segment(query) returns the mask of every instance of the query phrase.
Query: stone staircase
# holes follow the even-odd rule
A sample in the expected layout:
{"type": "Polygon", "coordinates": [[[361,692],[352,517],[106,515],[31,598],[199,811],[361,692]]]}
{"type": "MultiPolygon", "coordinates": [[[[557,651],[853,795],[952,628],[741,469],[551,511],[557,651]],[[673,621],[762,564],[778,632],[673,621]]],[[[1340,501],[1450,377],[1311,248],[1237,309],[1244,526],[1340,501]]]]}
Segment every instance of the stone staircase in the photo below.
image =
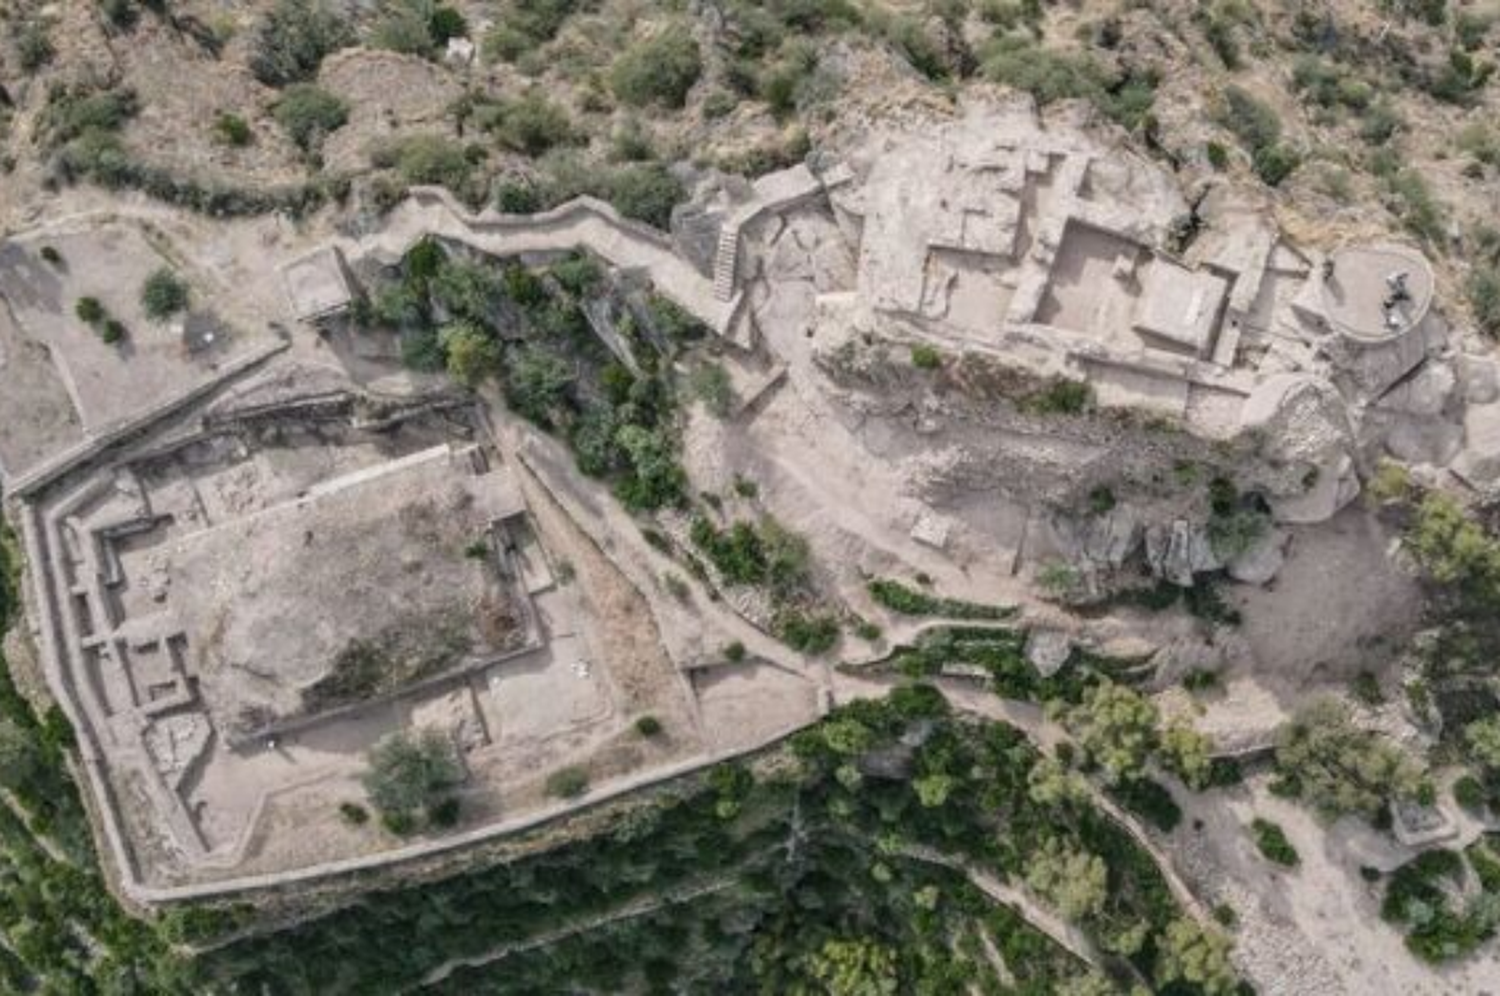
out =
{"type": "Polygon", "coordinates": [[[732,219],[728,219],[721,229],[718,238],[713,269],[713,293],[717,300],[726,302],[732,299],[735,291],[740,240],[740,226],[732,219]]]}

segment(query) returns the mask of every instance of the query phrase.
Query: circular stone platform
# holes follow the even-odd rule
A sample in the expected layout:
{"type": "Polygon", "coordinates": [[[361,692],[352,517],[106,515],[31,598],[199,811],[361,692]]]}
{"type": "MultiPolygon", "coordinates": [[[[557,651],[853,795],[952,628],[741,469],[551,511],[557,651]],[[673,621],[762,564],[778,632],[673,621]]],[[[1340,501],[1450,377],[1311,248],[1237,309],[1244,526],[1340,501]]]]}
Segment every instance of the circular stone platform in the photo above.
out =
{"type": "Polygon", "coordinates": [[[1345,246],[1330,256],[1333,271],[1325,274],[1322,289],[1323,310],[1330,324],[1345,336],[1363,343],[1381,343],[1397,338],[1419,324],[1426,315],[1433,296],[1434,278],[1429,264],[1421,253],[1407,247],[1389,244],[1345,246]],[[1405,298],[1394,299],[1394,278],[1404,273],[1405,298]]]}

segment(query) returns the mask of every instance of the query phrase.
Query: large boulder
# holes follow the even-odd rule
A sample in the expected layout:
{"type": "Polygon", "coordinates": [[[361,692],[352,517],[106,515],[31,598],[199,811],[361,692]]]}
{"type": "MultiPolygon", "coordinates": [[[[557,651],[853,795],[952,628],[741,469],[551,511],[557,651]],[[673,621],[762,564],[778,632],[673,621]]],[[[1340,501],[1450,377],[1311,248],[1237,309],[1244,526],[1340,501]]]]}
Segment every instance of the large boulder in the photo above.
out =
{"type": "Polygon", "coordinates": [[[1308,374],[1276,374],[1257,386],[1242,408],[1240,431],[1260,439],[1261,454],[1268,463],[1288,471],[1270,487],[1268,497],[1274,517],[1280,522],[1311,523],[1326,521],[1356,497],[1360,489],[1354,459],[1355,442],[1344,401],[1328,381],[1308,374]]]}

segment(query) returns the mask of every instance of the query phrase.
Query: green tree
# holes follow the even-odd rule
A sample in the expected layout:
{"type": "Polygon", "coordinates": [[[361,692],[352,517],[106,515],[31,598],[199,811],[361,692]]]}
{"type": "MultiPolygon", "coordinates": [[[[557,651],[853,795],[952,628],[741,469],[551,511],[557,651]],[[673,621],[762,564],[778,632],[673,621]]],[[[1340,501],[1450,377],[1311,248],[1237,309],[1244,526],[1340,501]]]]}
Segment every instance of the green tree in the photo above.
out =
{"type": "Polygon", "coordinates": [[[0,717],[0,786],[14,790],[23,787],[39,770],[40,760],[36,745],[26,731],[7,718],[0,717]]]}
{"type": "Polygon", "coordinates": [[[1089,796],[1088,783],[1081,774],[1071,770],[1054,757],[1046,756],[1037,761],[1028,774],[1028,796],[1036,804],[1050,808],[1057,808],[1084,802],[1089,796]]]}
{"type": "Polygon", "coordinates": [[[1108,978],[1094,971],[1071,977],[1060,983],[1054,992],[1054,996],[1117,996],[1119,991],[1108,978]]]}
{"type": "Polygon", "coordinates": [[[691,375],[691,386],[694,394],[703,402],[706,409],[712,414],[721,419],[727,417],[732,409],[735,397],[732,382],[726,370],[719,364],[709,363],[696,368],[691,375]]]}
{"type": "Polygon", "coordinates": [[[161,321],[187,309],[190,293],[188,285],[170,269],[163,267],[153,272],[144,283],[141,294],[142,305],[148,317],[157,321],[161,321]]]}
{"type": "Polygon", "coordinates": [[[1500,716],[1493,715],[1466,725],[1464,732],[1464,739],[1471,755],[1475,761],[1491,771],[1500,771],[1500,716]]]}
{"type": "Polygon", "coordinates": [[[443,327],[439,332],[439,338],[446,357],[447,370],[454,379],[471,388],[501,371],[502,350],[498,341],[490,334],[471,322],[459,321],[443,327]]]}
{"type": "Polygon", "coordinates": [[[312,84],[297,84],[287,88],[273,110],[274,117],[294,144],[306,154],[316,153],[327,136],[348,122],[348,106],[342,99],[312,84]]]}
{"type": "Polygon", "coordinates": [[[506,371],[505,392],[507,403],[518,413],[544,427],[553,425],[568,389],[575,379],[574,371],[565,361],[538,348],[527,346],[518,351],[506,371]]]}
{"type": "Polygon", "coordinates": [[[1038,851],[1028,856],[1026,878],[1027,885],[1067,919],[1074,922],[1080,922],[1101,912],[1108,894],[1108,873],[1103,860],[1096,855],[1070,848],[1053,837],[1038,851]]]}
{"type": "Polygon", "coordinates": [[[369,753],[368,767],[362,781],[373,805],[387,820],[388,825],[413,826],[418,813],[430,810],[451,796],[464,777],[462,766],[451,738],[439,730],[428,728],[414,735],[405,731],[394,733],[379,742],[369,753]]]}
{"type": "Polygon", "coordinates": [[[681,498],[686,484],[686,474],[674,457],[670,445],[661,433],[632,424],[622,426],[616,433],[615,441],[626,457],[630,467],[630,476],[617,487],[617,493],[623,502],[632,509],[655,509],[674,503],[681,498]]]}
{"type": "Polygon", "coordinates": [[[373,47],[427,58],[435,55],[436,47],[431,28],[435,11],[433,0],[393,0],[387,3],[371,29],[370,42],[373,47]]]}
{"type": "Polygon", "coordinates": [[[259,24],[255,32],[249,64],[252,72],[262,83],[276,87],[312,79],[326,55],[353,42],[353,33],[341,17],[316,0],[279,0],[276,5],[259,24]]]}
{"type": "Polygon", "coordinates": [[[1212,749],[1212,740],[1181,719],[1173,719],[1161,733],[1159,751],[1162,760],[1166,767],[1179,775],[1188,786],[1196,790],[1202,790],[1208,783],[1212,767],[1210,753],[1212,749]]]}
{"type": "Polygon", "coordinates": [[[1104,771],[1106,779],[1112,783],[1135,779],[1143,773],[1147,757],[1157,744],[1158,712],[1154,703],[1129,688],[1106,680],[1085,692],[1082,702],[1065,713],[1064,720],[1088,758],[1104,771]]]}
{"type": "Polygon", "coordinates": [[[496,309],[503,295],[502,280],[492,269],[482,264],[450,259],[438,267],[428,283],[431,300],[451,316],[481,325],[493,324],[496,309]]]}
{"type": "Polygon", "coordinates": [[[610,71],[610,85],[617,98],[628,104],[639,106],[656,103],[669,107],[682,107],[687,95],[702,73],[703,66],[699,45],[685,26],[674,24],[652,37],[637,43],[616,59],[610,71]]]}
{"type": "Polygon", "coordinates": [[[912,786],[918,797],[920,804],[925,808],[939,808],[947,802],[957,782],[953,776],[941,773],[934,773],[916,779],[912,782],[912,786]]]}
{"type": "Polygon", "coordinates": [[[1389,799],[1415,797],[1424,778],[1420,764],[1394,745],[1373,733],[1355,727],[1349,707],[1339,699],[1321,698],[1300,709],[1277,733],[1277,766],[1284,779],[1329,818],[1354,812],[1371,816],[1389,799]]]}
{"type": "Polygon", "coordinates": [[[1227,996],[1236,990],[1237,980],[1229,955],[1232,945],[1224,935],[1204,928],[1191,919],[1183,918],[1171,922],[1160,937],[1157,970],[1158,979],[1164,984],[1185,982],[1195,986],[1206,996],[1227,996]]]}
{"type": "Polygon", "coordinates": [[[570,144],[577,138],[567,111],[564,107],[534,92],[512,102],[490,106],[476,113],[480,126],[494,134],[501,145],[510,150],[534,157],[540,156],[556,146],[570,144]]]}
{"type": "Polygon", "coordinates": [[[873,940],[860,938],[850,940],[830,939],[810,958],[810,975],[824,987],[829,996],[892,996],[899,991],[899,969],[896,951],[873,940]]]}

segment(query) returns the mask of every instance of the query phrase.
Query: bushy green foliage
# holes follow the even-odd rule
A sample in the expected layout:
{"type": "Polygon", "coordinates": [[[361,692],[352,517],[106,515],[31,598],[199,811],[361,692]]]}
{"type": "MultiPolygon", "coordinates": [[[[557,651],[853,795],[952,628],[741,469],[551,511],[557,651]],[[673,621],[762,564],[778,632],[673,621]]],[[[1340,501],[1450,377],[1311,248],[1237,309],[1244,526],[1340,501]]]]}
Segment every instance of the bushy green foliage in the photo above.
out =
{"type": "Polygon", "coordinates": [[[1171,833],[1182,821],[1182,812],[1168,789],[1150,778],[1138,777],[1131,780],[1125,780],[1109,788],[1109,795],[1131,812],[1164,833],[1171,833]]]}
{"type": "Polygon", "coordinates": [[[539,156],[556,146],[570,144],[578,139],[566,109],[536,91],[515,100],[483,104],[474,109],[474,120],[482,129],[493,134],[504,148],[534,157],[539,156]]]}
{"type": "Polygon", "coordinates": [[[51,37],[51,25],[41,18],[33,18],[22,23],[16,31],[14,43],[17,62],[21,70],[27,73],[35,73],[52,60],[56,53],[51,37]]]}
{"type": "Polygon", "coordinates": [[[546,786],[548,794],[561,799],[572,799],[587,793],[589,786],[589,775],[583,767],[572,766],[559,769],[547,777],[546,786]]]}
{"type": "Polygon", "coordinates": [[[139,112],[139,103],[135,91],[127,88],[95,90],[84,87],[55,85],[49,90],[47,101],[38,121],[38,130],[49,147],[56,147],[84,137],[98,142],[101,136],[116,132],[139,112]]]}
{"type": "Polygon", "coordinates": [[[474,166],[465,147],[457,142],[435,135],[413,135],[377,149],[371,157],[376,166],[394,168],[406,185],[441,185],[462,197],[469,193],[468,186],[474,166]]]}
{"type": "Polygon", "coordinates": [[[1085,692],[1082,701],[1064,714],[1064,720],[1088,760],[1099,767],[1110,785],[1138,779],[1143,772],[1148,757],[1157,745],[1158,712],[1151,700],[1125,686],[1106,681],[1085,692]]]}
{"type": "Polygon", "coordinates": [[[342,17],[318,0],[278,0],[277,4],[264,18],[255,30],[250,59],[250,69],[262,83],[277,87],[313,79],[324,58],[329,54],[352,43],[354,34],[342,17]]]}
{"type": "Polygon", "coordinates": [[[1277,734],[1277,769],[1284,783],[1298,792],[1309,804],[1331,817],[1354,813],[1373,818],[1384,804],[1394,799],[1414,798],[1424,777],[1420,765],[1390,742],[1355,726],[1349,708],[1337,699],[1323,698],[1302,706],[1277,734]]]}
{"type": "Polygon", "coordinates": [[[474,387],[484,380],[501,372],[503,354],[500,344],[491,333],[471,321],[458,321],[439,329],[438,339],[446,359],[446,369],[454,379],[467,386],[474,387]]]}
{"type": "Polygon", "coordinates": [[[1107,895],[1107,871],[1101,858],[1082,850],[1076,850],[1053,838],[1047,840],[1043,847],[1031,856],[1026,875],[1026,884],[1069,921],[1080,922],[1103,911],[1107,895]]]}
{"type": "Polygon", "coordinates": [[[1380,177],[1387,196],[1387,204],[1406,229],[1431,246],[1441,246],[1445,243],[1448,217],[1446,208],[1432,191],[1425,178],[1418,170],[1398,167],[1394,159],[1387,157],[1374,161],[1371,169],[1380,177]]]}
{"type": "Polygon", "coordinates": [[[571,15],[586,5],[578,0],[514,0],[506,14],[486,35],[483,41],[484,52],[489,58],[513,62],[528,52],[552,39],[571,15]]]}
{"type": "Polygon", "coordinates": [[[434,6],[430,0],[387,0],[379,16],[370,29],[369,40],[372,47],[428,58],[436,53],[436,45],[431,28],[434,6]]]}
{"type": "Polygon", "coordinates": [[[1191,788],[1201,790],[1209,784],[1212,768],[1211,750],[1212,742],[1210,738],[1196,730],[1186,721],[1179,718],[1169,723],[1161,732],[1158,747],[1160,757],[1164,765],[1178,776],[1191,788]]]}
{"type": "Polygon", "coordinates": [[[773,624],[777,637],[790,647],[808,655],[818,655],[832,650],[839,640],[840,630],[837,619],[829,615],[805,613],[799,610],[787,609],[778,614],[773,624]]]}
{"type": "Polygon", "coordinates": [[[1478,101],[1480,93],[1494,74],[1496,67],[1494,62],[1479,58],[1461,48],[1455,48],[1450,51],[1447,59],[1437,71],[1426,74],[1422,81],[1427,92],[1438,100],[1464,107],[1472,106],[1478,101]]]}
{"type": "Polygon", "coordinates": [[[1085,382],[1066,379],[1057,379],[1049,383],[1042,389],[1022,399],[1019,405],[1023,410],[1040,415],[1073,415],[1082,414],[1092,409],[1095,400],[1092,387],[1085,382]]]}
{"type": "Polygon", "coordinates": [[[1184,982],[1194,986],[1205,996],[1229,996],[1236,991],[1238,983],[1229,955],[1232,945],[1224,936],[1201,925],[1188,916],[1170,923],[1162,937],[1158,958],[1157,977],[1162,983],[1184,982]]]}
{"type": "Polygon", "coordinates": [[[1466,280],[1465,287],[1469,303],[1480,331],[1493,338],[1500,337],[1500,265],[1482,262],[1474,267],[1466,280]]]}
{"type": "Polygon", "coordinates": [[[99,299],[89,296],[78,298],[75,304],[75,314],[79,319],[87,324],[93,325],[102,322],[106,316],[106,312],[99,299]]]}
{"type": "Polygon", "coordinates": [[[1300,156],[1293,148],[1282,141],[1282,125],[1276,110],[1241,87],[1232,85],[1225,88],[1218,116],[1219,122],[1233,133],[1251,157],[1253,168],[1268,186],[1278,186],[1300,165],[1300,156]]]}
{"type": "Polygon", "coordinates": [[[1500,546],[1454,497],[1434,490],[1422,497],[1416,506],[1413,521],[1405,536],[1406,547],[1431,579],[1449,590],[1464,606],[1480,612],[1500,608],[1500,546]]]}
{"type": "Polygon", "coordinates": [[[225,111],[216,117],[213,126],[214,139],[221,144],[235,148],[248,146],[253,140],[253,133],[248,123],[242,117],[225,111]]]}
{"type": "Polygon", "coordinates": [[[416,827],[415,819],[450,797],[464,777],[454,744],[447,735],[428,727],[415,735],[402,731],[384,738],[370,751],[367,771],[361,779],[373,805],[388,822],[394,821],[398,827],[416,827]]]}
{"type": "Polygon", "coordinates": [[[783,595],[804,584],[808,577],[809,553],[806,541],[769,516],[765,516],[758,522],[738,521],[723,531],[701,516],[694,520],[690,532],[694,545],[703,552],[725,580],[729,584],[764,585],[783,595]]]}
{"type": "Polygon", "coordinates": [[[687,193],[681,182],[660,163],[633,163],[618,167],[599,167],[586,164],[579,159],[565,153],[548,156],[544,162],[546,176],[540,188],[540,206],[554,206],[581,195],[590,195],[611,203],[622,215],[664,230],[669,227],[673,208],[687,198],[687,193]]]}
{"type": "Polygon", "coordinates": [[[940,352],[932,346],[925,344],[916,344],[911,347],[911,360],[913,365],[919,369],[932,370],[939,368],[942,363],[942,357],[940,352]]]}
{"type": "Polygon", "coordinates": [[[703,67],[701,53],[697,42],[687,28],[681,25],[672,25],[654,35],[634,44],[616,59],[609,74],[611,88],[618,99],[635,107],[656,104],[668,107],[682,107],[688,94],[701,75],[703,67]]]}
{"type": "Polygon", "coordinates": [[[1443,849],[1426,851],[1392,873],[1386,883],[1381,912],[1385,919],[1406,929],[1406,946],[1422,960],[1437,963],[1465,956],[1494,934],[1500,919],[1500,872],[1484,841],[1477,842],[1466,855],[1443,849]],[[1480,879],[1481,891],[1460,908],[1455,895],[1465,876],[1466,857],[1480,879]]]}
{"type": "Polygon", "coordinates": [[[273,109],[275,119],[295,145],[305,153],[316,153],[326,137],[348,122],[348,106],[341,98],[312,84],[294,84],[285,89],[273,109]]]}
{"type": "Polygon", "coordinates": [[[1257,847],[1263,856],[1269,860],[1286,867],[1294,867],[1299,863],[1300,858],[1295,848],[1287,838],[1283,829],[1276,823],[1260,818],[1255,818],[1251,825],[1257,847]]]}
{"type": "Polygon", "coordinates": [[[987,79],[1031,93],[1040,106],[1064,99],[1086,99],[1127,130],[1145,130],[1151,127],[1156,81],[1153,77],[1113,73],[1087,54],[1063,52],[1037,45],[1032,39],[1020,34],[999,34],[979,51],[980,72],[987,79]]]}
{"type": "Polygon", "coordinates": [[[142,286],[141,303],[146,315],[153,320],[162,321],[187,309],[190,297],[190,288],[172,269],[163,267],[150,274],[142,286]]]}
{"type": "Polygon", "coordinates": [[[872,598],[879,604],[900,614],[916,616],[934,616],[952,619],[977,620],[999,620],[1013,617],[1016,613],[1015,607],[991,605],[935,596],[912,588],[893,579],[876,578],[868,583],[867,588],[872,598]]]}
{"type": "Polygon", "coordinates": [[[735,400],[733,385],[728,373],[721,364],[707,363],[694,368],[690,381],[693,393],[701,401],[709,412],[719,418],[726,418],[731,413],[735,400]]]}

